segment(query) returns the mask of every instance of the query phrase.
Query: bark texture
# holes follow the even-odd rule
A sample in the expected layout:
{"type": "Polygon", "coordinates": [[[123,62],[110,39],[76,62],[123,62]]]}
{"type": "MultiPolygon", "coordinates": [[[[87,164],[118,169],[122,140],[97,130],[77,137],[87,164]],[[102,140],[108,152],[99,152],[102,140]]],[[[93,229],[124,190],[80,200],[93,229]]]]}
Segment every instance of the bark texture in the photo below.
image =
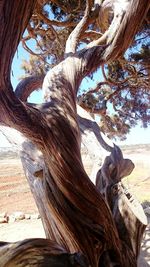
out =
{"type": "Polygon", "coordinates": [[[26,240],[14,243],[1,242],[0,245],[0,261],[1,267],[11,267],[28,266],[33,267],[38,266],[42,267],[49,266],[67,267],[72,266],[80,266],[85,267],[89,266],[88,262],[84,255],[80,253],[70,254],[67,253],[67,251],[63,250],[61,246],[57,244],[52,241],[46,239],[42,239],[38,238],[40,239],[26,239],[26,240]]]}
{"type": "MultiPolygon", "coordinates": [[[[140,216],[135,215],[124,190],[121,184],[121,178],[132,170],[133,166],[131,162],[123,160],[122,154],[116,147],[110,151],[115,154],[112,154],[111,159],[107,158],[105,163],[100,173],[102,186],[95,186],[90,180],[84,168],[81,156],[81,136],[79,126],[79,119],[77,115],[76,100],[76,96],[80,83],[85,76],[93,71],[107,60],[118,56],[118,50],[115,48],[119,45],[120,33],[116,34],[111,44],[106,43],[102,46],[96,45],[92,45],[78,52],[74,53],[76,42],[69,50],[66,59],[47,73],[43,83],[43,92],[46,103],[39,106],[29,104],[21,101],[18,97],[21,97],[18,92],[14,94],[10,81],[10,69],[12,60],[18,44],[25,29],[33,10],[36,1],[27,1],[15,0],[13,1],[2,1],[0,6],[1,22],[0,49],[0,120],[1,124],[14,128],[21,132],[24,136],[32,142],[30,149],[33,155],[33,158],[28,157],[24,159],[24,168],[41,214],[47,237],[52,240],[68,253],[82,252],[87,258],[91,266],[128,266],[136,266],[136,259],[139,251],[140,241],[146,222],[143,214],[142,221],[140,216]],[[138,234],[134,224],[132,231],[129,222],[134,221],[138,227],[138,234]],[[127,237],[122,236],[122,229],[127,231],[127,237]],[[129,220],[125,224],[124,220],[126,215],[129,220]],[[42,159],[39,160],[42,154],[43,159],[41,168],[40,164],[42,159]],[[118,159],[118,154],[121,155],[121,163],[118,159]],[[37,149],[41,152],[37,156],[37,149]],[[39,170],[36,169],[39,163],[39,170]],[[116,193],[114,193],[116,184],[116,193]],[[121,221],[123,215],[123,223],[121,221]]],[[[79,36],[86,24],[91,6],[91,1],[87,1],[87,5],[85,16],[72,35],[71,42],[78,40],[79,36]]],[[[139,0],[136,5],[136,9],[135,20],[140,13],[140,4],[143,16],[146,12],[149,6],[149,1],[145,1],[145,5],[139,0]]],[[[2,254],[4,249],[10,248],[11,259],[10,264],[14,254],[12,245],[2,246],[2,254]]],[[[131,25],[131,15],[126,17],[125,26],[129,33],[129,25],[131,25]],[[130,17],[129,24],[126,23],[130,17]]],[[[130,35],[129,43],[131,42],[132,36],[136,31],[137,27],[135,27],[130,35]]],[[[21,245],[15,244],[15,252],[16,254],[21,245]]],[[[127,48],[121,45],[120,54],[127,48]]],[[[21,99],[24,100],[30,91],[26,94],[23,94],[21,99]]],[[[24,246],[22,257],[27,250],[24,246]]],[[[131,0],[131,6],[137,1],[131,0]]],[[[26,144],[24,144],[24,149],[27,149],[26,144]]],[[[5,266],[11,266],[7,262],[5,266]]],[[[124,32],[121,25],[122,34],[124,32]]]]}

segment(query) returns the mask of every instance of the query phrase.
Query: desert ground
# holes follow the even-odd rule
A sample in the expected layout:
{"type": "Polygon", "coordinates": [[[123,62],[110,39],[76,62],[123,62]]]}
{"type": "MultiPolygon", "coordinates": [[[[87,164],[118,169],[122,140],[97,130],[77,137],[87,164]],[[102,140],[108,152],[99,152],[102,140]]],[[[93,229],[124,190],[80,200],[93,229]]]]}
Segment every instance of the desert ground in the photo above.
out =
{"type": "MultiPolygon", "coordinates": [[[[11,215],[17,211],[27,214],[36,215],[38,211],[29,187],[25,177],[23,171],[20,160],[16,153],[11,151],[1,151],[0,154],[0,214],[5,213],[11,215]]],[[[134,146],[123,147],[124,157],[129,158],[134,162],[135,168],[132,174],[128,177],[124,179],[124,183],[129,190],[134,194],[145,207],[150,207],[150,145],[140,145],[134,146]]],[[[38,219],[34,218],[20,221],[5,223],[0,223],[0,241],[15,241],[27,238],[38,237],[45,237],[44,232],[41,221],[42,220],[38,219]]],[[[145,232],[142,244],[141,253],[139,261],[138,267],[146,267],[150,266],[150,225],[148,225],[145,232]]],[[[148,219],[150,223],[150,218],[148,218],[148,219]]]]}

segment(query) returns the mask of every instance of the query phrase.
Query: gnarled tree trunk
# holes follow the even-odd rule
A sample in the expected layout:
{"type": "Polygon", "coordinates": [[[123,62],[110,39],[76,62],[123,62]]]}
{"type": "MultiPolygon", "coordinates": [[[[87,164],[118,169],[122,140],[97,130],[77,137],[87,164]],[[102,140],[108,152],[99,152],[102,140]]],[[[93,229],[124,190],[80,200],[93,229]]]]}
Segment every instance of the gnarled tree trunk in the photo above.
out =
{"type": "MultiPolygon", "coordinates": [[[[83,166],[81,155],[81,137],[76,106],[76,97],[79,86],[83,78],[95,69],[101,64],[118,56],[117,47],[121,32],[117,32],[111,44],[99,46],[99,42],[75,53],[76,42],[90,14],[91,1],[87,1],[85,15],[71,36],[72,43],[68,40],[65,60],[48,72],[43,83],[43,90],[46,103],[39,106],[27,104],[25,99],[20,100],[13,92],[10,80],[10,71],[11,63],[19,41],[33,11],[36,0],[28,1],[15,0],[13,1],[2,1],[0,6],[1,22],[0,49],[0,120],[1,124],[14,128],[23,133],[25,137],[31,141],[33,158],[24,160],[24,166],[27,176],[31,179],[30,184],[41,214],[47,238],[51,239],[67,253],[67,261],[70,253],[82,252],[87,258],[89,263],[85,265],[99,266],[136,266],[142,234],[146,224],[146,220],[142,212],[137,216],[126,192],[121,183],[121,178],[132,170],[133,166],[131,162],[124,160],[119,149],[111,149],[112,154],[106,161],[97,180],[97,187],[91,182],[83,166]],[[38,170],[33,166],[38,165],[39,154],[37,156],[37,148],[40,152],[42,164],[38,170]]],[[[13,257],[19,257],[22,265],[27,262],[29,266],[33,265],[32,261],[23,255],[30,255],[31,251],[24,245],[20,251],[20,245],[4,244],[0,250],[1,255],[8,251],[11,256],[9,262],[3,260],[0,266],[13,266],[13,257]]],[[[131,20],[131,14],[126,13],[122,20],[121,31],[123,26],[125,37],[128,33],[129,44],[138,27],[132,27],[131,33],[129,34],[129,24],[131,20]]],[[[144,16],[149,6],[149,1],[143,2],[139,0],[136,6],[136,22],[139,15],[144,16]]],[[[126,48],[126,44],[119,44],[121,54],[126,48]]],[[[28,244],[37,246],[30,240],[28,244]]],[[[50,246],[46,240],[44,247],[50,246]]],[[[81,266],[83,261],[79,259],[79,263],[81,266]]],[[[40,266],[45,266],[44,260],[40,266]]],[[[40,263],[35,261],[36,266],[40,263]]],[[[136,2],[132,0],[131,5],[136,2]]],[[[47,259],[46,264],[50,264],[47,259]]]]}

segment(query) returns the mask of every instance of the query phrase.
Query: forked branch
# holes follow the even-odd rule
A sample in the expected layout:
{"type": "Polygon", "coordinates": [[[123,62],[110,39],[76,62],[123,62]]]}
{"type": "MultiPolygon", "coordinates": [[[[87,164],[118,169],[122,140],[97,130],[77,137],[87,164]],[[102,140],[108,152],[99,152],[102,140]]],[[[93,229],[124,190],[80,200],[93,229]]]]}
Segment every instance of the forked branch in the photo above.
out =
{"type": "MultiPolygon", "coordinates": [[[[108,61],[109,60],[113,60],[117,58],[123,54],[125,52],[132,42],[134,37],[143,21],[150,7],[150,3],[149,0],[147,0],[143,2],[143,0],[133,0],[129,1],[125,1],[125,5],[122,5],[120,1],[120,6],[118,5],[118,1],[114,1],[114,3],[110,1],[111,5],[111,9],[113,9],[114,17],[109,27],[101,37],[95,41],[91,42],[87,47],[87,48],[104,44],[108,44],[108,46],[104,54],[104,59],[108,61]]],[[[105,0],[102,5],[102,9],[105,8],[105,0]]],[[[107,0],[106,3],[107,4],[107,0]]]]}
{"type": "Polygon", "coordinates": [[[84,15],[80,22],[79,22],[75,28],[71,33],[68,38],[67,42],[66,43],[66,48],[65,53],[67,54],[71,53],[75,53],[76,52],[76,48],[80,38],[82,34],[83,33],[84,33],[89,24],[93,19],[94,18],[95,20],[97,15],[98,17],[99,5],[96,5],[96,9],[94,11],[90,11],[92,10],[92,2],[94,2],[90,0],[86,0],[86,7],[84,15]]]}

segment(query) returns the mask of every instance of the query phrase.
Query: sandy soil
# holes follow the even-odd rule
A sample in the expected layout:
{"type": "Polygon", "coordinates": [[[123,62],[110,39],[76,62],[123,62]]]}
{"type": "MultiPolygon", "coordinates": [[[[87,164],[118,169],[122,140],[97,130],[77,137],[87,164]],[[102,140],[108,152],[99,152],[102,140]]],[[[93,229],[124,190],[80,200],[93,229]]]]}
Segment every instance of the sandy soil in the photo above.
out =
{"type": "Polygon", "coordinates": [[[45,236],[42,224],[40,218],[39,220],[35,220],[31,219],[33,220],[25,220],[19,221],[12,223],[4,224],[0,224],[0,240],[3,241],[13,242],[21,240],[28,238],[45,238],[45,236]]]}
{"type": "Polygon", "coordinates": [[[27,213],[33,213],[37,212],[37,208],[32,195],[30,191],[30,189],[23,172],[20,160],[18,159],[8,159],[6,160],[0,160],[0,213],[6,212],[10,214],[17,211],[21,211],[27,213]]]}

